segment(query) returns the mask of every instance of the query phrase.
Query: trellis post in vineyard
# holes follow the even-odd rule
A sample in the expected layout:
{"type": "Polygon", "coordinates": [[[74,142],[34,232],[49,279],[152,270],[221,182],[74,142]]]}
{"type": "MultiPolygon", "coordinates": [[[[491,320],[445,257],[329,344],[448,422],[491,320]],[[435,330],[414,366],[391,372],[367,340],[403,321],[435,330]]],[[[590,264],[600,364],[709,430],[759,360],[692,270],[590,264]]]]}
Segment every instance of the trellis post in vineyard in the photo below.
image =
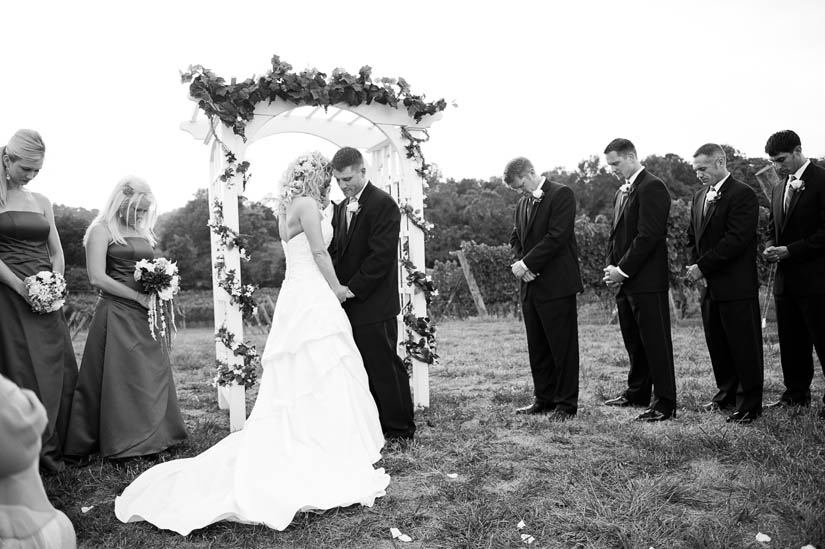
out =
{"type": "MultiPolygon", "coordinates": [[[[393,196],[403,211],[399,247],[399,288],[402,310],[399,320],[399,354],[411,366],[414,404],[418,407],[429,407],[428,365],[436,359],[434,329],[427,316],[428,297],[434,292],[431,279],[425,275],[424,241],[427,224],[423,219],[424,162],[419,144],[426,139],[429,126],[440,117],[447,104],[442,100],[427,104],[421,96],[412,95],[406,82],[382,79],[380,87],[371,81],[369,67],[362,67],[357,78],[338,69],[325,81],[315,69],[291,74],[291,66],[274,56],[272,60],[273,69],[264,77],[229,84],[201,66],[191,67],[182,80],[191,82],[199,103],[191,119],[181,125],[182,129],[212,145],[209,190],[215,318],[216,331],[223,331],[238,344],[243,340],[242,313],[232,295],[226,292],[226,273],[233,271],[236,286],[240,285],[240,254],[237,246],[230,245],[238,234],[237,198],[246,178],[244,156],[248,145],[269,136],[284,133],[304,133],[322,138],[340,147],[351,146],[366,152],[370,181],[393,196]],[[197,120],[201,108],[209,115],[207,120],[197,120]]],[[[219,406],[230,409],[230,426],[233,431],[242,428],[245,419],[244,386],[234,382],[218,386],[219,406]]],[[[256,352],[234,344],[226,345],[217,337],[216,359],[230,379],[234,368],[247,370],[256,352]],[[246,353],[247,361],[239,355],[239,350],[246,353]]]]}

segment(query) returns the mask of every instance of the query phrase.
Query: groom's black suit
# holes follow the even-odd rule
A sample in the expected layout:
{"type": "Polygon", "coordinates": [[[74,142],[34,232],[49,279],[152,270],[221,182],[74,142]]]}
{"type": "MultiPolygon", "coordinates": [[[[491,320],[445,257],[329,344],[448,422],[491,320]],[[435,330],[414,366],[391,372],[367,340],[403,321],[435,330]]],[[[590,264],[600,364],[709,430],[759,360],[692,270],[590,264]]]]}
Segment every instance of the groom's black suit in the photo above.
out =
{"type": "Polygon", "coordinates": [[[774,291],[781,359],[785,388],[782,400],[796,405],[810,401],[810,389],[813,377],[812,347],[815,349],[825,374],[825,169],[812,163],[805,170],[801,177],[805,187],[803,191],[793,193],[787,213],[783,212],[783,203],[787,181],[773,189],[768,231],[768,246],[787,246],[790,256],[780,261],[776,269],[774,291]]]}
{"type": "MultiPolygon", "coordinates": [[[[619,322],[630,362],[628,387],[624,393],[626,399],[635,404],[647,406],[665,414],[673,412],[676,405],[676,392],[668,298],[669,276],[666,236],[671,200],[667,188],[660,179],[643,169],[635,179],[623,204],[614,221],[608,244],[608,263],[619,268],[629,277],[622,284],[616,298],[619,322]],[[651,390],[655,396],[650,403],[651,390]]],[[[621,204],[621,194],[617,193],[617,204],[621,204]]]]}
{"type": "Polygon", "coordinates": [[[343,306],[352,326],[355,342],[362,356],[369,380],[370,390],[376,402],[383,431],[387,438],[412,437],[415,430],[414,415],[409,380],[404,366],[396,351],[398,331],[397,316],[401,310],[398,289],[398,248],[400,225],[400,210],[391,196],[368,182],[361,193],[358,211],[353,217],[347,229],[347,200],[336,205],[333,215],[334,236],[329,249],[338,279],[354,293],[356,297],[345,300],[343,306]]]}
{"type": "Polygon", "coordinates": [[[698,266],[707,284],[701,300],[701,309],[706,340],[718,391],[712,400],[723,408],[730,406],[742,413],[760,414],[762,409],[762,393],[764,373],[758,290],[759,286],[756,263],[759,208],[755,192],[748,186],[728,176],[719,189],[718,199],[705,209],[706,196],[710,186],[706,186],[696,192],[692,198],[690,223],[688,227],[688,244],[689,262],[698,266]]]}
{"type": "Polygon", "coordinates": [[[527,268],[537,276],[533,281],[520,283],[520,294],[527,336],[529,357],[534,386],[536,403],[542,407],[555,409],[571,414],[577,412],[579,370],[579,358],[576,293],[583,291],[574,228],[576,205],[572,189],[546,179],[542,187],[544,195],[538,203],[531,197],[523,197],[517,205],[514,228],[509,242],[517,258],[522,260],[527,268]]]}

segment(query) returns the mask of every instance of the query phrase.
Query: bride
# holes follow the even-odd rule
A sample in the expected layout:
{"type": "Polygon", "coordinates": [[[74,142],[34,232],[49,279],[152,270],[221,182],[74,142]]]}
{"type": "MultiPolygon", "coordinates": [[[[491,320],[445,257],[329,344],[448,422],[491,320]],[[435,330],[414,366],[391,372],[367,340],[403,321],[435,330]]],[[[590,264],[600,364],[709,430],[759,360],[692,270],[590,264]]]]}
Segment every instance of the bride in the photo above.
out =
{"type": "Polygon", "coordinates": [[[344,294],[326,250],[332,236],[331,220],[320,213],[327,204],[332,172],[327,159],[315,152],[298,157],[288,168],[277,194],[280,233],[286,256],[286,274],[273,315],[272,327],[262,357],[263,372],[257,400],[242,430],[231,434],[198,456],[158,464],[137,477],[115,501],[115,514],[121,522],[147,521],[160,528],[184,534],[222,520],[266,525],[279,531],[287,527],[297,512],[323,510],[357,504],[372,506],[376,497],[383,496],[391,478],[381,469],[374,469],[384,441],[374,400],[369,391],[367,375],[352,336],[350,324],[336,296],[344,294]]]}

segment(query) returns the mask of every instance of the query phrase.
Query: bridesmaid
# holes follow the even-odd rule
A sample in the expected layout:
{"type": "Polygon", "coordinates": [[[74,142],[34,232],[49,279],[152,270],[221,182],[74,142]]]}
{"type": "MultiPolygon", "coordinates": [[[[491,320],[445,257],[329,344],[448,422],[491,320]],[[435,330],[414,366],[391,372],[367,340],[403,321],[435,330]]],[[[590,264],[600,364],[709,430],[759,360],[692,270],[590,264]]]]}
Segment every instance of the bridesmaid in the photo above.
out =
{"type": "Polygon", "coordinates": [[[147,317],[149,296],[141,292],[133,276],[137,260],[154,258],[156,207],[154,195],[145,181],[130,175],[118,183],[104,207],[88,228],[84,240],[89,280],[100,294],[89,330],[70,416],[69,430],[64,451],[66,455],[84,457],[96,453],[105,458],[116,459],[157,454],[188,437],[179,409],[168,353],[150,334],[147,317]]]}
{"type": "Polygon", "coordinates": [[[51,204],[45,196],[25,189],[29,182],[37,176],[43,165],[45,149],[41,136],[36,131],[24,129],[18,131],[0,151],[0,373],[19,386],[33,391],[46,409],[48,420],[42,439],[40,466],[44,472],[56,472],[63,468],[60,451],[64,441],[72,396],[77,376],[77,365],[67,325],[62,311],[39,315],[30,309],[24,282],[26,277],[45,270],[64,274],[64,258],[51,204]]]}

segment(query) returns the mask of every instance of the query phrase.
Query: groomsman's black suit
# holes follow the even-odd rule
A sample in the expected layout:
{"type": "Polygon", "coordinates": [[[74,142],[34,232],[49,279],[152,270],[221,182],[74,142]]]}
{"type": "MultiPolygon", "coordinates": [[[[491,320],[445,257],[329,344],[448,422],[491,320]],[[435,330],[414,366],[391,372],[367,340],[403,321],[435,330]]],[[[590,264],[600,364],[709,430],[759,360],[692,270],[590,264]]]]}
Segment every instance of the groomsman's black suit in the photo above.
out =
{"type": "MultiPolygon", "coordinates": [[[[661,180],[644,169],[638,175],[615,218],[608,246],[608,262],[622,270],[629,278],[623,282],[616,297],[618,316],[624,341],[630,360],[628,387],[624,393],[625,398],[632,403],[645,406],[667,415],[675,411],[676,394],[668,295],[668,258],[666,236],[671,199],[667,188],[661,180]],[[651,389],[654,397],[651,403],[651,389]]],[[[621,205],[622,192],[616,194],[617,205],[621,205]]]]}
{"type": "Polygon", "coordinates": [[[336,205],[333,215],[334,236],[329,249],[338,279],[354,293],[355,297],[346,300],[343,305],[352,326],[355,342],[362,356],[369,379],[370,390],[376,402],[383,431],[387,438],[412,437],[415,431],[414,414],[408,375],[402,361],[397,354],[397,316],[400,311],[398,288],[398,248],[400,225],[400,210],[391,196],[368,182],[361,193],[358,212],[354,214],[347,230],[347,199],[336,205]]]}
{"type": "Polygon", "coordinates": [[[722,408],[734,408],[742,414],[759,415],[762,409],[762,394],[764,369],[758,293],[759,286],[756,263],[759,208],[756,193],[749,187],[729,176],[722,182],[716,201],[707,205],[707,210],[704,214],[706,199],[710,186],[705,186],[694,194],[691,206],[691,216],[688,232],[689,264],[697,264],[704,277],[706,288],[702,295],[701,306],[705,335],[718,391],[712,400],[722,408]]]}
{"type": "Polygon", "coordinates": [[[583,291],[574,228],[576,206],[573,191],[566,186],[545,180],[542,186],[545,195],[538,202],[531,197],[523,197],[517,204],[514,229],[509,242],[515,254],[537,278],[528,283],[520,282],[520,293],[527,336],[529,357],[535,390],[536,403],[546,409],[555,409],[573,415],[577,410],[579,370],[579,356],[576,294],[583,291]]]}
{"type": "Polygon", "coordinates": [[[810,388],[813,377],[812,347],[816,349],[821,364],[825,372],[825,169],[811,163],[801,175],[805,190],[793,193],[787,213],[782,212],[786,182],[775,187],[772,193],[772,204],[769,221],[769,235],[768,246],[787,246],[790,257],[780,261],[777,267],[774,289],[781,359],[785,388],[782,400],[792,404],[803,404],[810,401],[810,388]]]}

